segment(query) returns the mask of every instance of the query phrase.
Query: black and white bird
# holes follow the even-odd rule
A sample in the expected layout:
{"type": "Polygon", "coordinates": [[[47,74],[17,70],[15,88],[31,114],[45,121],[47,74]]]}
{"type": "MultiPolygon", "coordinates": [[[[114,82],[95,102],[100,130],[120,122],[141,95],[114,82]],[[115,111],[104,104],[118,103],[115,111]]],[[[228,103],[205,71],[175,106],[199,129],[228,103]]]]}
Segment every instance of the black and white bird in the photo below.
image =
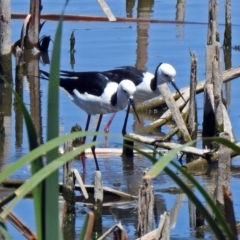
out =
{"type": "MultiPolygon", "coordinates": [[[[125,79],[118,83],[109,81],[107,77],[102,74],[98,72],[81,72],[71,76],[68,74],[62,73],[60,76],[60,87],[66,90],[70,97],[73,102],[88,114],[85,130],[87,132],[92,114],[100,114],[96,129],[96,133],[99,129],[102,118],[102,115],[108,113],[113,113],[124,109],[128,104],[128,108],[122,130],[122,134],[125,135],[126,133],[126,127],[130,106],[131,105],[139,122],[140,122],[139,118],[136,112],[134,103],[133,96],[136,90],[136,86],[132,81],[125,79]]],[[[95,145],[92,149],[97,171],[99,167],[95,151],[95,145]]],[[[40,70],[40,73],[45,76],[44,79],[49,79],[49,73],[44,71],[40,70]]],[[[85,162],[83,158],[83,167],[85,170],[85,162]]],[[[96,141],[96,136],[94,136],[93,141],[96,141]]],[[[85,144],[86,136],[83,141],[85,144]]]]}
{"type": "MultiPolygon", "coordinates": [[[[174,79],[176,75],[176,71],[174,67],[170,64],[166,63],[160,63],[155,70],[155,74],[130,66],[126,66],[118,67],[114,69],[106,71],[100,72],[109,79],[109,81],[115,82],[119,84],[122,80],[127,79],[131,80],[136,86],[136,90],[133,98],[138,100],[143,101],[156,97],[160,95],[160,92],[157,86],[163,83],[171,83],[176,90],[184,101],[186,102],[175,83],[174,79]]],[[[62,75],[69,77],[74,77],[78,78],[83,73],[81,72],[61,71],[62,75]]],[[[104,129],[105,132],[109,132],[109,128],[112,121],[116,113],[115,111],[111,117],[104,129]]]]}

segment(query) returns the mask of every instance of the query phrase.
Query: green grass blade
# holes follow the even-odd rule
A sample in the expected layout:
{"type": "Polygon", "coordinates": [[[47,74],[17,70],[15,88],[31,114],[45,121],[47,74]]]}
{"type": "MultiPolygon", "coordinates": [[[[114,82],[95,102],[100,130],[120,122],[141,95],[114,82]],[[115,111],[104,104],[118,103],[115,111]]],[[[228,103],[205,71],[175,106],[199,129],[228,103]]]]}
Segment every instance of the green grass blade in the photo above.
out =
{"type": "MultiPolygon", "coordinates": [[[[172,172],[172,175],[169,171],[170,169],[166,167],[165,170],[164,166],[166,166],[167,162],[171,162],[171,164],[181,172],[198,190],[202,195],[208,204],[211,208],[215,215],[218,220],[218,224],[222,227],[229,238],[232,239],[233,235],[230,228],[228,224],[213,201],[205,190],[191,175],[182,168],[172,161],[171,160],[176,154],[187,146],[191,144],[196,141],[192,141],[178,148],[172,150],[166,155],[162,157],[156,162],[150,154],[144,153],[145,156],[149,158],[153,162],[155,162],[154,166],[149,170],[145,176],[147,178],[153,178],[157,176],[161,172],[164,170],[168,172],[174,180],[184,191],[188,196],[191,195],[191,189],[186,189],[187,186],[183,186],[179,179],[172,172]]],[[[236,153],[240,154],[240,149],[237,145],[224,138],[215,137],[211,138],[203,138],[205,139],[215,141],[224,145],[230,148],[236,152],[236,153]]],[[[204,214],[209,224],[212,228],[217,236],[220,236],[219,230],[213,225],[213,221],[216,222],[211,215],[211,220],[207,214],[205,210],[201,210],[204,214]]],[[[196,205],[201,209],[205,206],[196,205]]],[[[198,202],[193,202],[196,204],[198,202]]]]}
{"type": "Polygon", "coordinates": [[[12,238],[7,230],[5,225],[5,221],[1,218],[0,219],[0,239],[8,240],[12,240],[12,238]]]}
{"type": "MultiPolygon", "coordinates": [[[[67,5],[68,1],[66,1],[58,24],[54,41],[50,70],[50,75],[48,91],[48,98],[47,121],[47,141],[51,140],[58,136],[59,132],[59,76],[60,57],[63,19],[64,12],[67,5]]],[[[59,213],[58,205],[59,191],[57,187],[58,185],[58,169],[50,174],[45,181],[46,185],[45,200],[44,213],[45,211],[45,236],[44,236],[46,240],[59,239],[60,237],[59,235],[60,231],[59,226],[59,222],[55,220],[58,219],[58,211],[59,213]],[[51,226],[51,232],[46,230],[51,226]]],[[[46,160],[48,164],[55,160],[58,155],[58,148],[55,148],[47,153],[46,160]]]]}
{"type": "MultiPolygon", "coordinates": [[[[16,196],[6,207],[2,213],[0,215],[3,219],[5,219],[7,215],[17,203],[20,200],[27,194],[36,186],[47,177],[55,171],[61,166],[78,154],[83,151],[87,148],[90,148],[96,144],[98,144],[101,142],[91,142],[80,146],[73,150],[68,152],[65,154],[55,159],[50,163],[48,164],[42,169],[36,173],[27,181],[17,189],[14,192],[16,196]]],[[[58,222],[58,218],[54,220],[58,222]]],[[[50,224],[50,226],[50,232],[52,229],[50,224]]],[[[57,190],[58,188],[58,184],[57,186],[57,190]]],[[[58,205],[58,201],[56,204],[58,205]]]]}
{"type": "Polygon", "coordinates": [[[43,155],[43,154],[67,141],[77,138],[82,137],[86,135],[91,136],[99,135],[100,136],[105,135],[100,133],[94,132],[87,132],[83,131],[85,132],[76,132],[70,133],[66,135],[60,136],[44,144],[39,146],[27,154],[22,157],[2,171],[0,175],[0,183],[4,181],[6,179],[12,174],[19,169],[25,165],[32,162],[33,161],[37,158],[43,155]]]}
{"type": "Polygon", "coordinates": [[[217,220],[218,225],[221,225],[224,230],[230,239],[233,239],[233,234],[230,228],[225,219],[212,199],[203,187],[198,183],[194,177],[181,167],[176,163],[172,161],[171,164],[187,178],[202,195],[211,209],[214,213],[217,220]]]}
{"type": "MultiPolygon", "coordinates": [[[[197,207],[202,213],[208,222],[211,228],[214,232],[217,237],[217,239],[226,239],[224,235],[220,229],[218,225],[218,222],[214,220],[214,219],[210,214],[208,211],[200,201],[198,198],[187,185],[183,182],[181,178],[176,175],[172,170],[167,167],[164,170],[178,185],[187,195],[191,200],[197,207]]],[[[230,238],[228,239],[232,239],[234,238],[230,238]]]]}

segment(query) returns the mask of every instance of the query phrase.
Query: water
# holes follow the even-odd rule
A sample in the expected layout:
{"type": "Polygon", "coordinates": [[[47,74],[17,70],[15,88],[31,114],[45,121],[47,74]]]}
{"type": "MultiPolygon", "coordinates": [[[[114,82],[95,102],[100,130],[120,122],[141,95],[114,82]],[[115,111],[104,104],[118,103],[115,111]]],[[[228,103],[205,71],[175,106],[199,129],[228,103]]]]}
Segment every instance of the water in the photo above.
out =
{"type": "MultiPolygon", "coordinates": [[[[66,70],[84,71],[95,70],[105,70],[124,65],[133,65],[154,72],[157,65],[161,62],[167,62],[173,65],[177,71],[176,82],[179,88],[189,85],[190,58],[189,53],[190,49],[196,52],[198,60],[198,81],[203,80],[205,76],[205,52],[207,29],[207,24],[163,24],[104,22],[65,22],[64,24],[61,54],[61,69],[66,70]],[[75,65],[70,64],[69,39],[73,29],[76,39],[75,50],[75,65]]],[[[109,0],[108,4],[113,12],[117,17],[145,17],[153,19],[174,20],[183,20],[187,22],[207,23],[207,1],[199,1],[195,0],[189,1],[169,1],[165,0],[157,1],[126,1],[119,1],[109,0]]],[[[136,195],[141,181],[142,171],[151,166],[150,162],[142,157],[135,157],[134,162],[127,162],[119,156],[99,157],[99,162],[102,173],[104,185],[115,188],[136,195]]],[[[0,160],[2,167],[13,162],[28,152],[28,142],[25,128],[15,133],[16,124],[15,117],[19,118],[10,102],[8,106],[8,113],[5,120],[6,128],[6,137],[0,160]]],[[[60,91],[60,134],[68,133],[73,125],[77,123],[84,127],[87,115],[71,102],[65,92],[60,91]]],[[[156,198],[156,216],[155,225],[157,225],[159,215],[164,211],[170,211],[180,195],[165,193],[160,189],[177,186],[168,176],[163,173],[153,181],[156,198]]],[[[116,219],[121,221],[130,239],[136,239],[137,215],[131,205],[131,213],[129,217],[124,209],[114,209],[104,211],[103,222],[104,231],[115,224],[116,219]]],[[[194,239],[197,233],[189,224],[188,210],[189,204],[186,197],[181,200],[181,207],[175,224],[171,231],[171,239],[194,239]]],[[[224,86],[224,95],[228,100],[228,110],[237,142],[240,138],[239,132],[235,130],[240,128],[238,108],[239,96],[239,78],[224,86]]],[[[96,1],[75,1],[71,0],[65,13],[98,16],[105,16],[96,1]]],[[[34,231],[33,212],[30,199],[22,201],[13,211],[34,231]],[[22,209],[27,209],[28,215],[22,209]]],[[[240,5],[239,1],[232,0],[232,45],[239,45],[238,39],[240,28],[238,24],[240,20],[238,12],[240,5]]],[[[40,81],[41,105],[42,137],[45,142],[46,123],[47,95],[48,82],[40,81]]],[[[42,0],[43,13],[61,13],[64,1],[52,1],[42,0]]],[[[128,125],[128,132],[136,132],[157,116],[141,116],[141,125],[137,124],[135,118],[131,114],[128,125]]],[[[121,134],[121,127],[126,112],[118,112],[109,132],[121,134]]],[[[19,12],[26,13],[29,9],[29,1],[23,1],[11,0],[12,12],[19,12]]],[[[223,42],[224,26],[224,0],[219,0],[219,30],[221,42],[223,42]]],[[[239,172],[236,170],[232,175],[230,184],[234,199],[238,199],[239,172]]],[[[54,39],[57,22],[47,21],[40,35],[50,35],[54,39]]],[[[93,180],[94,161],[90,156],[87,160],[87,173],[85,178],[86,184],[91,184],[93,180]]],[[[22,20],[12,20],[12,43],[19,38],[22,20]]],[[[199,131],[202,129],[202,122],[203,94],[197,95],[199,131]]],[[[83,223],[82,206],[78,206],[79,210],[76,221],[76,239],[79,234],[83,223]]],[[[196,178],[205,186],[214,180],[214,174],[204,173],[196,178]]],[[[29,83],[25,81],[23,90],[24,102],[30,107],[32,102],[29,93],[29,83]]],[[[28,179],[31,170],[27,167],[14,174],[12,178],[28,179]]],[[[240,65],[239,52],[232,50],[231,66],[236,67],[240,65]]],[[[14,239],[24,239],[21,235],[10,225],[8,225],[14,239]]],[[[110,147],[118,147],[121,139],[110,139],[110,147]]],[[[237,222],[240,218],[239,205],[234,200],[237,222]]],[[[239,168],[239,157],[232,161],[233,170],[239,168]]],[[[40,68],[49,72],[49,65],[40,62],[40,68]]],[[[106,115],[103,120],[100,132],[108,120],[110,116],[106,115]]],[[[222,69],[226,69],[223,59],[223,52],[221,52],[222,60],[222,69]]],[[[212,237],[211,233],[207,232],[202,238],[212,237]]],[[[76,168],[82,169],[80,163],[76,161],[76,168]]],[[[170,127],[164,127],[161,131],[168,132],[170,127]]],[[[91,130],[95,128],[97,117],[91,127],[91,130]]],[[[49,55],[51,58],[52,43],[50,43],[49,55]]]]}

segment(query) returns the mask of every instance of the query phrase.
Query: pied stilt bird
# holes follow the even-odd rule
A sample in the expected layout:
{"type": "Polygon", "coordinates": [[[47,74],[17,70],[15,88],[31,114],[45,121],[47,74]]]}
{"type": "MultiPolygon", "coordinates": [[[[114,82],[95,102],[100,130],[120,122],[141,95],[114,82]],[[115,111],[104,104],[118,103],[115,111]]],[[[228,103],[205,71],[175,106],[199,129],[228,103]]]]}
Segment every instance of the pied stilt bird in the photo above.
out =
{"type": "MultiPolygon", "coordinates": [[[[120,83],[122,80],[127,79],[131,80],[136,86],[136,91],[133,98],[143,101],[160,95],[160,92],[157,86],[163,83],[171,83],[172,85],[179,94],[184,101],[186,102],[175,83],[174,79],[176,75],[176,71],[173,66],[167,63],[160,63],[155,70],[155,74],[130,66],[126,66],[118,67],[114,69],[106,71],[100,72],[105,76],[112,82],[120,83]]],[[[74,77],[78,78],[83,73],[79,72],[61,71],[64,76],[69,77],[74,77]]],[[[111,117],[104,129],[105,132],[109,132],[109,128],[112,121],[116,113],[115,111],[111,117]]]]}
{"type": "MultiPolygon", "coordinates": [[[[122,134],[125,135],[126,133],[126,126],[128,118],[130,106],[131,105],[139,122],[140,122],[139,118],[136,111],[133,99],[133,95],[136,90],[136,86],[132,81],[125,79],[118,83],[109,81],[107,77],[98,72],[82,72],[74,76],[64,76],[64,73],[60,77],[60,86],[68,92],[72,101],[83,110],[88,114],[85,130],[87,132],[92,114],[100,114],[96,129],[96,133],[99,129],[103,114],[116,112],[124,109],[128,105],[127,111],[122,130],[122,134]]],[[[93,154],[97,170],[99,170],[99,166],[95,152],[95,145],[91,149],[93,154]]],[[[41,74],[45,76],[44,79],[49,80],[49,73],[42,70],[40,70],[41,74]]],[[[85,171],[85,160],[82,154],[83,166],[85,171]]],[[[96,140],[97,136],[94,136],[92,141],[96,140]]],[[[86,140],[86,135],[83,140],[84,144],[86,140]]]]}

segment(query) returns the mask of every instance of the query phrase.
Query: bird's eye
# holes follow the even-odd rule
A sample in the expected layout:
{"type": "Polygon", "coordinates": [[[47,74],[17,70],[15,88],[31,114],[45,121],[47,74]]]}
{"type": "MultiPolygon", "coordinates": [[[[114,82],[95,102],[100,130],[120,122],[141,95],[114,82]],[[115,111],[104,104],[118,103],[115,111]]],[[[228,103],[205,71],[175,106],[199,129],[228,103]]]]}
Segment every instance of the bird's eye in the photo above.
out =
{"type": "Polygon", "coordinates": [[[126,92],[127,94],[126,90],[123,90],[125,94],[126,92]]]}
{"type": "Polygon", "coordinates": [[[168,74],[164,74],[165,77],[168,77],[168,74]]]}

